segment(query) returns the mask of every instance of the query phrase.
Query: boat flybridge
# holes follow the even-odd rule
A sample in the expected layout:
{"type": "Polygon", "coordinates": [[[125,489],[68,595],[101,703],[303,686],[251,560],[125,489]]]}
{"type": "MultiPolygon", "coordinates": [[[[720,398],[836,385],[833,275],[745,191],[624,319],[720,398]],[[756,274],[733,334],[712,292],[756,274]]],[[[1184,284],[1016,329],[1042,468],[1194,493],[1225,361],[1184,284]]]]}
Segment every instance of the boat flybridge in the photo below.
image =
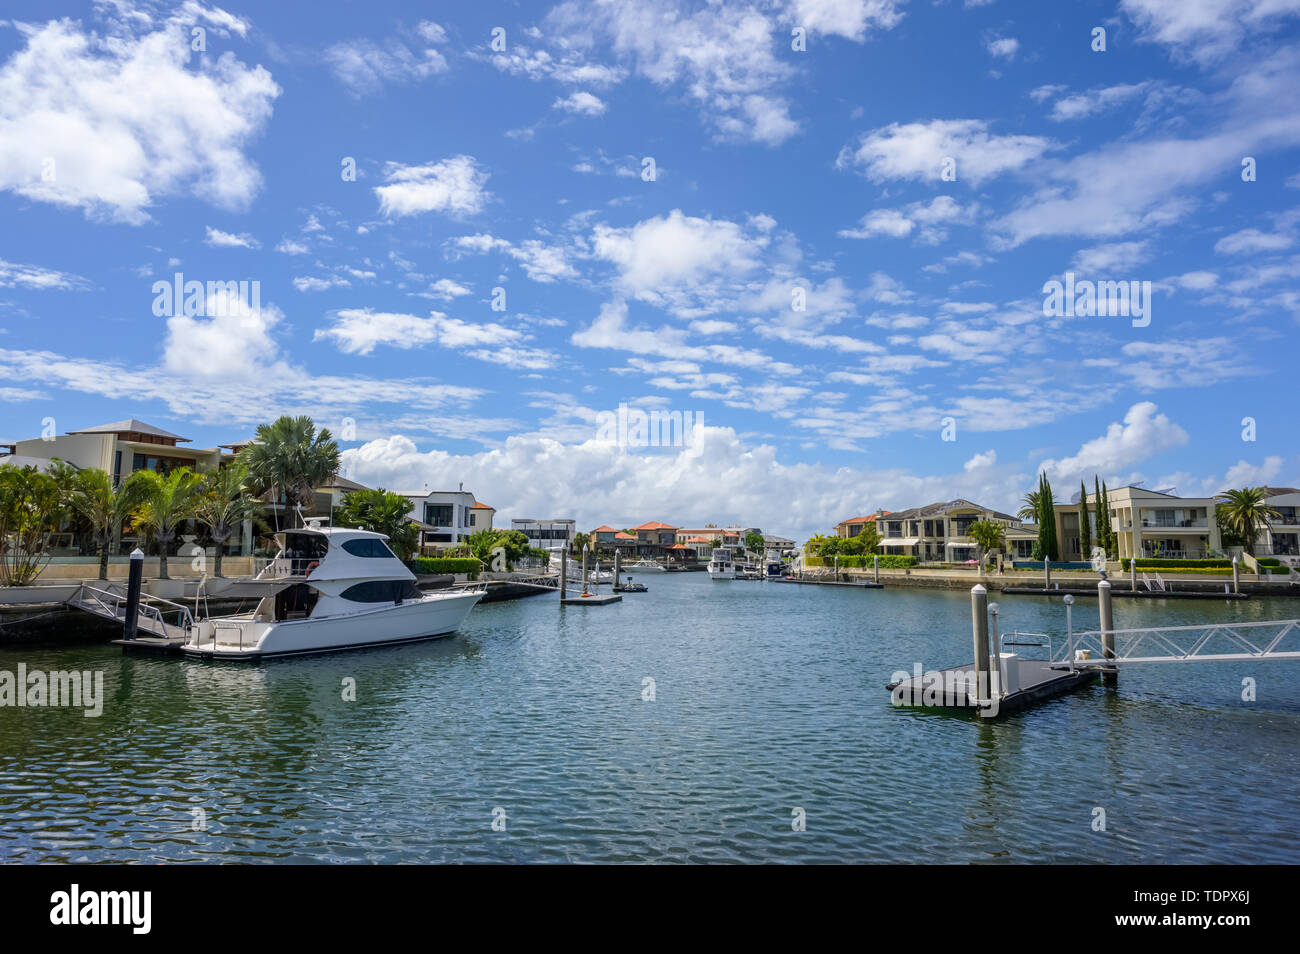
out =
{"type": "Polygon", "coordinates": [[[737,578],[737,570],[731,549],[726,547],[718,547],[713,549],[707,569],[707,573],[712,580],[733,580],[737,578]]]}
{"type": "Polygon", "coordinates": [[[416,641],[447,635],[458,629],[485,592],[483,587],[456,587],[424,594],[416,585],[415,577],[388,547],[386,535],[358,529],[322,527],[313,521],[304,527],[275,534],[279,553],[255,579],[263,584],[265,592],[253,612],[198,620],[189,627],[182,651],[188,655],[218,659],[247,659],[334,651],[416,641]]]}

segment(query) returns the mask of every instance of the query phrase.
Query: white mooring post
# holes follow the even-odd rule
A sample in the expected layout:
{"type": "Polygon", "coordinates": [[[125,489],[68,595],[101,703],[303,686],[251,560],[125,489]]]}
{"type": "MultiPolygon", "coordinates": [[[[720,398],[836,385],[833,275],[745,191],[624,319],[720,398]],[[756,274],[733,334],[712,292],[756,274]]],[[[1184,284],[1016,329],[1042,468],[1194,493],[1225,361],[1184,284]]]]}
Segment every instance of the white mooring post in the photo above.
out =
{"type": "Polygon", "coordinates": [[[972,626],[975,660],[976,695],[978,698],[981,682],[986,688],[989,684],[990,673],[988,634],[987,591],[983,585],[978,584],[971,589],[972,626]]]}
{"type": "Polygon", "coordinates": [[[879,580],[879,554],[873,556],[873,582],[878,584],[879,580]]]}
{"type": "Polygon", "coordinates": [[[1232,559],[1233,583],[1233,592],[1234,594],[1239,592],[1240,573],[1239,568],[1239,555],[1234,555],[1232,559]]]}
{"type": "MultiPolygon", "coordinates": [[[[1115,656],[1115,645],[1111,585],[1108,580],[1101,580],[1098,584],[1099,612],[1102,635],[1103,657],[1112,660],[1115,656]]],[[[1103,681],[1108,684],[1115,684],[1117,680],[1115,670],[1103,670],[1103,681]]]]}
{"type": "Polygon", "coordinates": [[[588,567],[588,545],[584,545],[583,552],[582,577],[582,589],[581,596],[589,596],[588,587],[589,572],[588,567]]]}
{"type": "Polygon", "coordinates": [[[1044,589],[1047,590],[1051,588],[1051,562],[1050,557],[1044,556],[1045,582],[1044,589]]]}
{"type": "Polygon", "coordinates": [[[614,554],[613,573],[613,585],[617,587],[621,586],[620,574],[621,572],[621,566],[620,551],[616,549],[614,554]]]}
{"type": "Polygon", "coordinates": [[[1066,606],[1067,622],[1067,645],[1069,666],[1072,673],[1075,669],[1075,653],[1072,623],[1072,607],[1074,603],[1074,596],[1068,593],[1064,598],[1064,602],[1066,606]]]}
{"type": "Polygon", "coordinates": [[[1130,557],[1130,568],[1131,590],[1135,595],[1137,591],[1137,578],[1136,557],[1130,557]]]}
{"type": "Polygon", "coordinates": [[[998,673],[998,681],[997,692],[993,693],[993,687],[990,680],[990,694],[1003,698],[1007,693],[1008,680],[1006,670],[1006,662],[1003,657],[998,619],[999,607],[996,602],[990,602],[988,606],[990,617],[990,642],[992,654],[992,669],[998,673]]]}
{"type": "Polygon", "coordinates": [[[559,589],[560,587],[560,597],[562,601],[567,598],[567,574],[568,552],[568,544],[567,541],[561,552],[559,589]]]}

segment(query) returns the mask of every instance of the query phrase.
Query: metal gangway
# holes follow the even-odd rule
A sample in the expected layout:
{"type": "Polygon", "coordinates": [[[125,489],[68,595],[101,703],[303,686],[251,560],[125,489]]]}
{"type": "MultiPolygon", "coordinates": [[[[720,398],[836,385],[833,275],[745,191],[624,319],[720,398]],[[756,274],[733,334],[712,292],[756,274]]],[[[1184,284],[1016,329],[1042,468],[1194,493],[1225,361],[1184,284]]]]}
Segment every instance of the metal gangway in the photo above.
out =
{"type": "Polygon", "coordinates": [[[1300,660],[1300,619],[1272,621],[1228,622],[1198,625],[1158,627],[1104,631],[1100,630],[1067,633],[1066,639],[1051,655],[1055,668],[1107,668],[1123,664],[1260,661],[1265,660],[1300,660]],[[1113,657],[1107,655],[1104,640],[1109,635],[1114,649],[1113,657]]]}
{"type": "MultiPolygon", "coordinates": [[[[137,631],[166,640],[183,639],[194,625],[193,615],[187,606],[163,598],[140,593],[137,614],[137,631]],[[175,617],[172,622],[167,621],[169,616],[175,617]]],[[[68,607],[86,612],[99,618],[122,624],[126,618],[126,595],[124,591],[108,588],[102,588],[82,583],[65,602],[68,607]]]]}

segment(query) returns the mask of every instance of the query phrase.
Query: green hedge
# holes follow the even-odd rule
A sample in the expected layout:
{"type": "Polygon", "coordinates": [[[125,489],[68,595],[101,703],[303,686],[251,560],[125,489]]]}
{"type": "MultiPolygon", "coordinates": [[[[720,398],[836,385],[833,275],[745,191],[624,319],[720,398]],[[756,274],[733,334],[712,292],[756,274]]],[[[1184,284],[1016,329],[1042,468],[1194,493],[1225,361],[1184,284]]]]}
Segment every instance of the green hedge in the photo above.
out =
{"type": "Polygon", "coordinates": [[[420,574],[468,574],[471,579],[476,579],[481,566],[477,558],[417,557],[412,560],[410,565],[413,572],[420,574]]]}
{"type": "MultiPolygon", "coordinates": [[[[879,568],[911,568],[917,566],[918,560],[915,556],[899,555],[879,555],[879,568]]],[[[838,565],[842,568],[869,568],[874,567],[874,558],[870,555],[838,556],[838,565]]],[[[814,566],[835,567],[836,557],[826,557],[808,556],[805,560],[806,565],[814,566]]]]}

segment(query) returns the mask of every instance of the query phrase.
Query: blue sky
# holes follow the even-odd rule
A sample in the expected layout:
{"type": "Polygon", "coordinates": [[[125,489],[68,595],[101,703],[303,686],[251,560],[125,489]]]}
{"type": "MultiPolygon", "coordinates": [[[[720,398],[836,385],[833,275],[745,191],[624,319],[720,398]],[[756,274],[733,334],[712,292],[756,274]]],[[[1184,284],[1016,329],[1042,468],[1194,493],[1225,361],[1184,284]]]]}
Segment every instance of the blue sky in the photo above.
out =
{"type": "Polygon", "coordinates": [[[801,537],[848,516],[963,496],[1009,509],[1045,467],[1066,498],[1082,475],[1200,494],[1249,483],[1300,483],[1294,411],[1300,216],[1300,3],[1293,0],[1127,0],[1065,4],[848,0],[735,3],[392,4],[8,3],[0,51],[0,441],[36,437],[49,417],[60,432],[134,415],[210,446],[243,437],[278,413],[308,413],[344,437],[347,476],[396,489],[465,485],[508,516],[574,516],[583,524],[742,522],[801,537]],[[1119,317],[1045,317],[1042,286],[1072,271],[1079,280],[1151,282],[1150,324],[1119,317]],[[622,447],[599,438],[599,420],[617,407],[702,414],[704,426],[684,448],[622,447]],[[206,300],[202,315],[154,314],[155,281],[259,282],[255,306],[206,300]]]}

